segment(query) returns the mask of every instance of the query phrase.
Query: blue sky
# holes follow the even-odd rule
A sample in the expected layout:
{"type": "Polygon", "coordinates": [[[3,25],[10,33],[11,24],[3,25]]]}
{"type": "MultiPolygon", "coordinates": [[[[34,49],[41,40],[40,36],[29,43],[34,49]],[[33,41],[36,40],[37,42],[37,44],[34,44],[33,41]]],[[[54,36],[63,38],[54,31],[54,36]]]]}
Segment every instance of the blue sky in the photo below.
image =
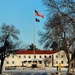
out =
{"type": "Polygon", "coordinates": [[[34,39],[33,32],[33,27],[35,24],[35,44],[38,48],[43,49],[43,46],[40,46],[39,41],[38,43],[39,37],[38,32],[43,30],[43,28],[42,28],[44,25],[45,19],[46,21],[46,18],[45,14],[46,16],[45,7],[43,5],[42,0],[0,0],[0,26],[4,23],[11,25],[11,24],[15,26],[16,28],[20,30],[20,33],[19,38],[23,43],[27,45],[33,43],[34,39]],[[44,15],[44,19],[40,18],[42,17],[36,17],[41,20],[40,21],[39,23],[38,23],[34,21],[35,16],[34,15],[34,8],[44,15]]]}

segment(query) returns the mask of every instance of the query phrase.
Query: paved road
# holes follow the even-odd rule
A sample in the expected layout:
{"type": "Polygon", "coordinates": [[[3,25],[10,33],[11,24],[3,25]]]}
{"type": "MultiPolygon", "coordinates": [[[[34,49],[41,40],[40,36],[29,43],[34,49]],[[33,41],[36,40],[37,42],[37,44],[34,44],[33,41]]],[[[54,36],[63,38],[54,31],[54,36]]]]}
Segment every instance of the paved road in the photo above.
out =
{"type": "MultiPolygon", "coordinates": [[[[12,75],[50,75],[52,73],[56,73],[57,71],[57,69],[55,68],[48,68],[44,69],[30,69],[20,70],[22,69],[14,70],[3,70],[3,74],[12,75]]],[[[62,68],[61,71],[62,74],[65,75],[66,71],[67,73],[67,68],[62,68]]]]}

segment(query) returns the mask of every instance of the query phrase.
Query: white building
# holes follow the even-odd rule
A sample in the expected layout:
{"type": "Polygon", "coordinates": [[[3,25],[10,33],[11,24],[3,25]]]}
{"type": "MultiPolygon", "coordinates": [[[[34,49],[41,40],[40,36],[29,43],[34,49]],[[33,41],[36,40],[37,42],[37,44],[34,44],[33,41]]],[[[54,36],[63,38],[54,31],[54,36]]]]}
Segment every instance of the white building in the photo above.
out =
{"type": "Polygon", "coordinates": [[[62,51],[54,50],[50,51],[40,50],[36,50],[35,52],[31,50],[18,50],[20,51],[16,51],[16,52],[13,56],[12,54],[8,57],[5,59],[4,63],[4,67],[11,67],[9,66],[18,67],[22,67],[22,66],[26,67],[30,67],[34,64],[38,65],[36,66],[39,67],[52,67],[57,66],[60,62],[62,66],[67,66],[68,64],[67,63],[67,59],[65,54],[64,51],[60,50],[62,51]]]}

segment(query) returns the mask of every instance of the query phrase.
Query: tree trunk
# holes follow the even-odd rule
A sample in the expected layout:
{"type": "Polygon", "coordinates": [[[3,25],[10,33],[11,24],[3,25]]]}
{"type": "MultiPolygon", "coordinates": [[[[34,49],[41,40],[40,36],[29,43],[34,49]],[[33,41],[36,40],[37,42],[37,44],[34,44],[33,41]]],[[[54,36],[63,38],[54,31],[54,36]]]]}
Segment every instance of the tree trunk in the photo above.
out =
{"type": "Polygon", "coordinates": [[[71,59],[69,53],[69,52],[66,48],[65,52],[67,57],[68,63],[68,69],[67,67],[68,71],[67,69],[67,75],[69,75],[71,72],[71,59]]]}
{"type": "Polygon", "coordinates": [[[70,74],[71,72],[71,67],[72,65],[74,60],[70,60],[72,61],[69,61],[68,68],[67,74],[70,74]]]}
{"type": "Polygon", "coordinates": [[[68,68],[67,75],[69,75],[71,72],[71,63],[68,64],[68,68]]]}
{"type": "Polygon", "coordinates": [[[1,59],[0,71],[0,74],[2,74],[3,65],[4,61],[4,57],[3,59],[1,59]]]}
{"type": "Polygon", "coordinates": [[[71,72],[71,67],[73,63],[74,59],[73,60],[72,59],[68,65],[68,72],[66,73],[70,74],[71,72]]]}

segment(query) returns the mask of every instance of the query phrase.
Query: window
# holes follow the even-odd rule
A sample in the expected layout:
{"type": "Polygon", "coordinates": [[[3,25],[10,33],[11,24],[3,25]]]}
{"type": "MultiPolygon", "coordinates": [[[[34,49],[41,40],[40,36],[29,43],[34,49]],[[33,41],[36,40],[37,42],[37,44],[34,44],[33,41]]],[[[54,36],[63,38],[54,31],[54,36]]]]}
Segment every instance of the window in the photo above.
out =
{"type": "Polygon", "coordinates": [[[14,58],[14,55],[11,57],[14,58]]]}
{"type": "Polygon", "coordinates": [[[29,58],[31,58],[30,55],[29,58]]]}
{"type": "Polygon", "coordinates": [[[14,64],[14,61],[12,61],[12,64],[14,64]]]}
{"type": "Polygon", "coordinates": [[[63,58],[63,55],[61,55],[61,58],[63,58]]]}
{"type": "Polygon", "coordinates": [[[58,58],[58,55],[56,55],[56,58],[58,58]]]}
{"type": "Polygon", "coordinates": [[[42,58],[40,55],[39,58],[42,58]]]}
{"type": "Polygon", "coordinates": [[[46,58],[46,55],[43,57],[46,58]]]}
{"type": "Polygon", "coordinates": [[[51,56],[48,57],[51,58],[51,56]]]}
{"type": "Polygon", "coordinates": [[[18,57],[21,58],[21,56],[18,57]]]}
{"type": "Polygon", "coordinates": [[[23,63],[26,63],[28,61],[23,61],[23,63]]]}
{"type": "Polygon", "coordinates": [[[56,61],[56,64],[58,64],[58,61],[56,61]]]}
{"type": "Polygon", "coordinates": [[[36,58],[36,56],[33,57],[36,58]]]}
{"type": "Polygon", "coordinates": [[[6,57],[9,58],[9,56],[6,57]]]}
{"type": "Polygon", "coordinates": [[[32,61],[28,61],[29,65],[31,62],[32,61]]]}
{"type": "Polygon", "coordinates": [[[63,61],[60,62],[63,64],[63,61]]]}
{"type": "Polygon", "coordinates": [[[26,58],[26,56],[23,57],[26,58]]]}
{"type": "Polygon", "coordinates": [[[42,61],[39,61],[39,64],[42,64],[42,61]]]}
{"type": "Polygon", "coordinates": [[[9,61],[7,61],[6,64],[9,64],[9,61]]]}

